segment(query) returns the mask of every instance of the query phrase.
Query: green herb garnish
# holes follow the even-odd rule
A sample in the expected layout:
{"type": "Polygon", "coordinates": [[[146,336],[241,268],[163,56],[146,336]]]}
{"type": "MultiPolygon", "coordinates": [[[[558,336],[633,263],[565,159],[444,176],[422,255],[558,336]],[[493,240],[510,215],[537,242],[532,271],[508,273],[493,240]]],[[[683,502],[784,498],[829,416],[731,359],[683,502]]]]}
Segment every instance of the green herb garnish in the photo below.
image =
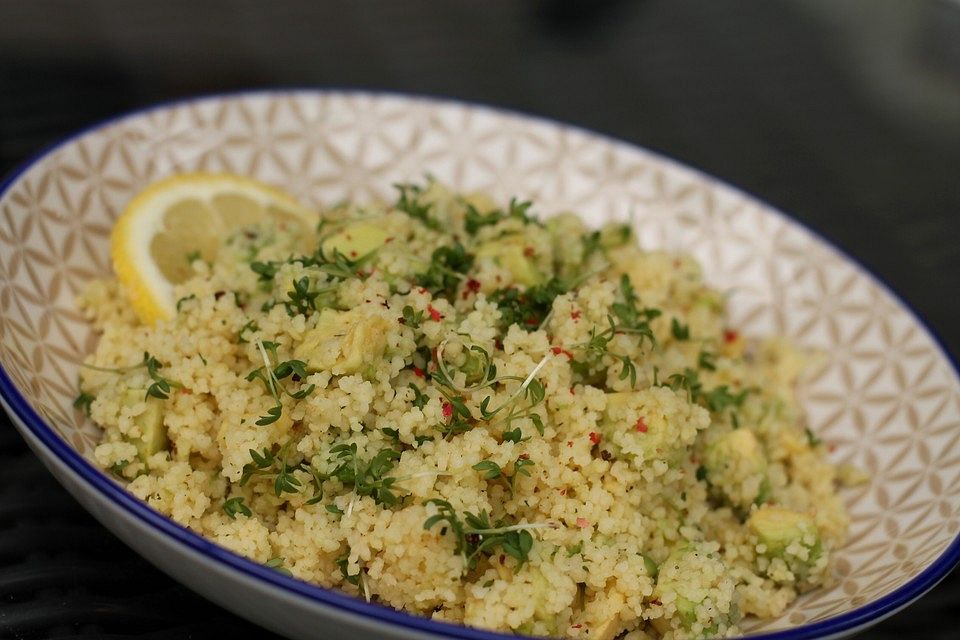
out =
{"type": "Polygon", "coordinates": [[[411,217],[418,220],[428,228],[439,231],[442,230],[442,225],[435,219],[429,215],[433,204],[420,201],[424,193],[424,188],[417,185],[409,184],[398,184],[392,185],[398,190],[399,194],[398,199],[395,204],[394,208],[405,213],[411,217]]]}
{"type": "Polygon", "coordinates": [[[474,256],[466,251],[463,245],[458,242],[452,245],[439,247],[432,252],[427,271],[417,275],[415,279],[418,286],[425,288],[435,295],[443,295],[449,299],[453,297],[460,282],[473,265],[474,261],[474,256]]]}
{"type": "Polygon", "coordinates": [[[73,401],[73,407],[83,411],[86,416],[90,417],[92,403],[96,398],[92,395],[82,391],[73,401]]]}
{"type": "Polygon", "coordinates": [[[248,506],[244,502],[244,497],[234,497],[225,501],[223,507],[224,512],[232,519],[236,519],[238,513],[248,517],[252,517],[252,512],[248,506]]]}
{"type": "Polygon", "coordinates": [[[511,218],[520,220],[525,224],[540,223],[535,217],[529,214],[529,210],[532,205],[530,201],[522,201],[512,198],[507,211],[494,210],[482,215],[473,205],[468,205],[465,220],[465,229],[470,236],[475,235],[481,227],[496,224],[502,220],[511,218]]]}
{"type": "Polygon", "coordinates": [[[559,279],[555,277],[544,284],[531,287],[525,291],[521,291],[513,287],[494,291],[490,296],[490,300],[498,305],[501,315],[501,328],[505,329],[515,324],[527,331],[535,330],[541,325],[549,313],[556,297],[568,291],[567,285],[559,279]]]}
{"type": "Polygon", "coordinates": [[[455,539],[455,553],[462,556],[467,570],[475,568],[481,554],[489,556],[494,554],[496,549],[517,560],[517,570],[527,561],[533,545],[533,536],[529,531],[542,528],[553,528],[554,524],[509,524],[502,519],[492,523],[485,511],[475,514],[468,512],[461,518],[449,502],[439,499],[430,499],[424,503],[435,505],[439,512],[424,521],[424,530],[429,530],[439,523],[447,523],[441,530],[441,536],[451,532],[455,539]]]}
{"type": "Polygon", "coordinates": [[[689,325],[686,325],[679,322],[677,318],[672,318],[671,323],[671,332],[674,338],[679,341],[684,341],[689,340],[690,334],[689,329],[689,325]]]}
{"type": "Polygon", "coordinates": [[[402,316],[404,324],[412,329],[418,329],[423,321],[424,312],[422,310],[415,312],[412,306],[407,305],[402,308],[402,316]]]}

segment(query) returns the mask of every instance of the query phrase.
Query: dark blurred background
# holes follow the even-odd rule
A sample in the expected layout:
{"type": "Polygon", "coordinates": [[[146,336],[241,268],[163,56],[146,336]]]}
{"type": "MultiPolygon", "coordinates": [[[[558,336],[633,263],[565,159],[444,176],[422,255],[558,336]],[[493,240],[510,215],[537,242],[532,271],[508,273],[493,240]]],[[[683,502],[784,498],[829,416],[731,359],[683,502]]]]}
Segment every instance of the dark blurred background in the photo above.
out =
{"type": "MultiPolygon", "coordinates": [[[[960,0],[758,0],[751,2],[582,0],[407,2],[111,1],[0,0],[0,172],[5,172],[39,149],[84,125],[153,102],[202,93],[275,86],[354,87],[420,93],[488,103],[563,120],[651,148],[721,178],[796,216],[872,269],[921,314],[955,354],[960,346],[960,30],[960,0]]],[[[200,599],[146,564],[87,516],[47,474],[3,418],[0,435],[0,638],[266,638],[270,635],[200,599]]],[[[955,574],[918,603],[865,634],[872,638],[955,638],[960,627],[960,579],[955,574]]]]}

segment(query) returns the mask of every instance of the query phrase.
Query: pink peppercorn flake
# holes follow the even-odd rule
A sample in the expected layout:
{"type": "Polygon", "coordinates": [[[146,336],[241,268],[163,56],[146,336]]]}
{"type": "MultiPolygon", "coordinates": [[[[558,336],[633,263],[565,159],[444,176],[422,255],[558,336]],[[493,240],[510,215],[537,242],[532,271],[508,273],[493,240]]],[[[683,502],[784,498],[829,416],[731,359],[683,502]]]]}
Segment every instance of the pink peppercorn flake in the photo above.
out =
{"type": "Polygon", "coordinates": [[[588,520],[584,518],[580,517],[576,519],[576,525],[580,528],[584,529],[590,527],[590,524],[588,520]]]}
{"type": "Polygon", "coordinates": [[[601,435],[595,432],[590,432],[589,437],[590,441],[595,445],[600,443],[602,438],[601,439],[601,435]]]}
{"type": "Polygon", "coordinates": [[[564,354],[568,359],[573,360],[573,355],[570,351],[558,346],[555,346],[550,349],[556,355],[564,354]]]}
{"type": "Polygon", "coordinates": [[[452,417],[453,413],[453,408],[452,404],[448,403],[444,403],[442,409],[443,416],[448,419],[452,417]]]}
{"type": "Polygon", "coordinates": [[[638,418],[635,427],[637,432],[644,433],[648,433],[648,427],[643,417],[642,416],[638,418]]]}

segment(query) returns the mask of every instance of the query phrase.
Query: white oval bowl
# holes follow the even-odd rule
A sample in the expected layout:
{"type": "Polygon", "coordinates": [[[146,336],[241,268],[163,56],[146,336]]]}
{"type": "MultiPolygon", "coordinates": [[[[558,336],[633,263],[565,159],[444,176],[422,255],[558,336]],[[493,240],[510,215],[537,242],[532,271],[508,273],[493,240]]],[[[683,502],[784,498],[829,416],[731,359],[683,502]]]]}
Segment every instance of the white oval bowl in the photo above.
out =
{"type": "Polygon", "coordinates": [[[632,219],[643,246],[687,251],[702,262],[709,284],[730,291],[730,321],[748,335],[784,334],[800,345],[826,353],[826,363],[811,375],[801,391],[811,428],[830,444],[833,460],[857,464],[871,474],[870,483],[843,493],[852,517],[849,543],[837,553],[835,586],[802,596],[779,619],[747,621],[746,630],[758,637],[796,640],[846,636],[876,623],[920,597],[960,562],[960,384],[954,364],[916,315],[859,265],[785,215],[711,178],[633,146],[564,125],[484,107],[397,95],[303,90],[228,95],[164,105],[115,119],[76,135],[29,160],[0,185],[0,394],[4,407],[29,444],[59,480],[99,521],[163,571],[233,612],[290,637],[397,638],[445,637],[484,640],[512,637],[416,617],[290,578],[214,544],[141,503],[90,462],[99,430],[72,407],[79,363],[97,340],[73,302],[86,281],[109,274],[108,232],[125,202],[148,183],[174,173],[199,170],[236,172],[279,185],[311,205],[390,198],[393,183],[431,174],[460,191],[481,190],[503,200],[515,195],[531,199],[544,215],[572,209],[593,223],[632,219]]]}

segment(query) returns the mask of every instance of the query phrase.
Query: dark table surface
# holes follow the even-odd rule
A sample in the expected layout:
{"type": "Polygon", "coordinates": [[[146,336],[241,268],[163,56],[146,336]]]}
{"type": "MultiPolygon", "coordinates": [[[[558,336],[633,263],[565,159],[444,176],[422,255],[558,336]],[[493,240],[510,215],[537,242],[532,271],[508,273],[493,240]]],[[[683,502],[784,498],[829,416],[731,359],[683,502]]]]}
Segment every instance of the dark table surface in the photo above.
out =
{"type": "MultiPolygon", "coordinates": [[[[960,221],[960,2],[885,0],[772,0],[764,2],[561,0],[526,2],[193,2],[0,0],[0,173],[73,130],[125,110],[176,97],[236,89],[279,86],[356,87],[423,93],[489,103],[568,121],[652,148],[724,179],[796,216],[872,269],[920,313],[955,354],[960,346],[960,221]]],[[[0,432],[0,637],[31,638],[270,638],[268,633],[206,602],[152,568],[97,524],[56,484],[4,419],[0,432]]],[[[960,579],[955,573],[922,600],[865,634],[872,638],[955,638],[960,627],[960,579]]]]}

